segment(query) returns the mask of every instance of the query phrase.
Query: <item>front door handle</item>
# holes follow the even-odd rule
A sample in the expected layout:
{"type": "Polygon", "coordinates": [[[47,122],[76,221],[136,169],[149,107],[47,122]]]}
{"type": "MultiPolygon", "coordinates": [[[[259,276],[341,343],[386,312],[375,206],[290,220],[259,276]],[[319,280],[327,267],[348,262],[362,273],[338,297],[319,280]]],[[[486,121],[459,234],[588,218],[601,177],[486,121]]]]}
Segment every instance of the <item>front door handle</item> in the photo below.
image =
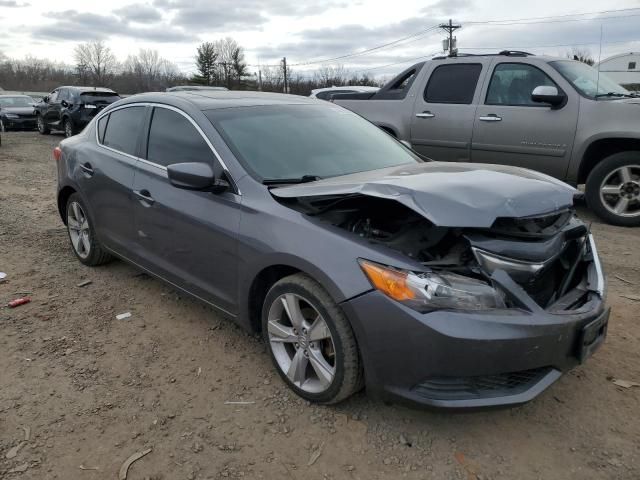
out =
{"type": "Polygon", "coordinates": [[[424,112],[416,114],[416,117],[421,118],[432,118],[436,115],[429,111],[424,111],[424,112]]]}
{"type": "Polygon", "coordinates": [[[479,117],[479,120],[483,121],[487,121],[491,122],[500,121],[502,120],[502,118],[495,114],[487,114],[489,115],[479,117]]]}
{"type": "Polygon", "coordinates": [[[90,177],[93,176],[94,172],[94,171],[90,163],[86,162],[88,163],[80,164],[80,167],[85,174],[90,177]]]}
{"type": "Polygon", "coordinates": [[[144,189],[142,190],[134,190],[133,192],[143,204],[149,204],[146,206],[148,206],[152,205],[155,201],[148,190],[144,189]]]}

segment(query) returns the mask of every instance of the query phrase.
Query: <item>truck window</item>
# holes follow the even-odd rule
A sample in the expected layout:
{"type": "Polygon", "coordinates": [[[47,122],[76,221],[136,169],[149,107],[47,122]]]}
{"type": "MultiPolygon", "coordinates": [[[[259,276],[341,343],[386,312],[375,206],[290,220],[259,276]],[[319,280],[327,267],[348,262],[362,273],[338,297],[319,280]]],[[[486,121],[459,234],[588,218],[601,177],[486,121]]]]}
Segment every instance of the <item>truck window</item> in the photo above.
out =
{"type": "Polygon", "coordinates": [[[495,68],[492,75],[486,97],[485,104],[494,105],[525,106],[541,106],[541,104],[531,101],[531,92],[538,86],[557,86],[543,71],[531,65],[520,63],[500,63],[495,68]]]}
{"type": "Polygon", "coordinates": [[[460,64],[439,65],[432,73],[424,93],[424,98],[427,103],[465,104],[471,104],[482,68],[481,64],[460,64]]]}

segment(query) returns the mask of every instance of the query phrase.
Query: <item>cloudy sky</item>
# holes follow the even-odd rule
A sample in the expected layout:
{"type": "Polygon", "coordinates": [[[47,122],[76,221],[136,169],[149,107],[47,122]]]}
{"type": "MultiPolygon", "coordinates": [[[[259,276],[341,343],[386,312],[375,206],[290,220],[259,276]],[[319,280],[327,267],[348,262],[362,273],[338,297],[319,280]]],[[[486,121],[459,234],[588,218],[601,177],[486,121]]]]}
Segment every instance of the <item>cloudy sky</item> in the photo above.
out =
{"type": "Polygon", "coordinates": [[[307,0],[153,0],[138,2],[127,0],[98,1],[94,0],[0,0],[0,51],[9,57],[37,56],[73,64],[73,48],[77,43],[98,39],[104,39],[121,60],[141,48],[154,48],[185,72],[194,72],[193,57],[199,42],[232,36],[245,48],[249,64],[273,64],[285,55],[297,72],[308,72],[322,63],[307,63],[343,56],[326,64],[340,64],[351,71],[382,75],[398,71],[418,57],[430,55],[440,51],[443,33],[432,27],[450,18],[464,27],[456,33],[460,51],[471,53],[508,48],[562,56],[574,46],[589,51],[597,59],[602,26],[602,58],[616,53],[640,51],[640,0],[610,0],[606,2],[591,0],[538,0],[534,2],[507,0],[356,0],[326,0],[322,2],[307,0]],[[391,44],[361,55],[347,56],[390,43],[391,44]]]}

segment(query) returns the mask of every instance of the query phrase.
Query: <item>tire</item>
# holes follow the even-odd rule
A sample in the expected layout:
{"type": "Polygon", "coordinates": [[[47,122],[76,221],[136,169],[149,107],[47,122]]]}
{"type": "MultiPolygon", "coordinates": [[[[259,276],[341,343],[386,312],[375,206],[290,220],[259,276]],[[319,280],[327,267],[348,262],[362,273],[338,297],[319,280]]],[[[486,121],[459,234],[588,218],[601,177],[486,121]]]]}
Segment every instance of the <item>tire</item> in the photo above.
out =
{"type": "Polygon", "coordinates": [[[95,232],[95,224],[89,215],[84,202],[78,193],[74,193],[69,198],[65,207],[67,230],[72,249],[74,253],[80,262],[89,266],[98,266],[109,262],[113,258],[102,246],[96,237],[95,232]],[[86,221],[86,229],[83,228],[86,221]]]}
{"type": "Polygon", "coordinates": [[[51,130],[50,129],[46,124],[42,115],[38,115],[37,120],[37,128],[40,134],[45,135],[50,134],[51,130]]]}
{"type": "Polygon", "coordinates": [[[322,286],[305,274],[300,273],[286,277],[275,283],[266,295],[262,310],[262,331],[269,354],[278,373],[287,385],[299,396],[309,401],[324,404],[333,404],[342,401],[361,389],[364,383],[363,367],[353,331],[345,315],[322,286]],[[304,337],[292,335],[294,325],[285,306],[294,297],[299,303],[299,312],[304,313],[309,319],[316,318],[315,322],[308,322],[308,329],[304,333],[304,337]],[[306,357],[306,362],[300,371],[307,372],[302,381],[294,381],[297,375],[285,372],[287,356],[293,365],[295,358],[306,357]],[[328,375],[320,375],[318,371],[326,372],[325,366],[334,371],[331,380],[327,380],[328,375]],[[329,335],[325,340],[313,341],[311,337],[323,337],[329,335]],[[325,324],[318,324],[322,319],[325,324]],[[324,362],[318,363],[320,357],[324,362]],[[320,325],[320,329],[312,327],[320,325]]]}
{"type": "Polygon", "coordinates": [[[6,133],[6,128],[2,119],[0,119],[0,132],[4,133],[5,131],[6,133]]]}
{"type": "Polygon", "coordinates": [[[63,129],[65,137],[68,138],[73,136],[77,133],[74,125],[72,120],[69,118],[65,118],[63,122],[63,129]]]}
{"type": "Polygon", "coordinates": [[[631,227],[640,225],[640,151],[628,151],[614,154],[604,159],[598,163],[588,176],[585,188],[585,195],[587,204],[591,210],[603,220],[613,225],[631,227]],[[619,189],[621,185],[625,190],[619,189]]]}

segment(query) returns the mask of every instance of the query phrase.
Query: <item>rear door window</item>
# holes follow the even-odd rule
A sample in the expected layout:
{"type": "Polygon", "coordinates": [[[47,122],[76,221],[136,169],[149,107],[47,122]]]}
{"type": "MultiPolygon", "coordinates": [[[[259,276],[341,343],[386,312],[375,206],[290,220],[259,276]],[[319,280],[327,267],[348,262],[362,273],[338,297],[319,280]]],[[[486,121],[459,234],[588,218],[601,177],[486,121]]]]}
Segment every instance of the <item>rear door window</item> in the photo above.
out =
{"type": "Polygon", "coordinates": [[[109,104],[115,102],[121,98],[117,93],[111,92],[84,92],[80,94],[81,102],[85,104],[109,104]]]}
{"type": "Polygon", "coordinates": [[[165,108],[155,107],[152,117],[147,148],[147,160],[165,167],[172,164],[186,162],[200,162],[211,163],[213,159],[212,151],[202,136],[190,121],[181,114],[165,108]]]}
{"type": "Polygon", "coordinates": [[[432,73],[424,93],[424,98],[427,103],[461,104],[471,104],[473,99],[477,84],[482,68],[482,64],[452,64],[438,66],[432,73]]]}
{"type": "Polygon", "coordinates": [[[134,156],[137,156],[137,146],[144,118],[145,107],[139,106],[127,107],[114,111],[109,114],[109,119],[104,132],[103,144],[120,152],[134,156]]]}

